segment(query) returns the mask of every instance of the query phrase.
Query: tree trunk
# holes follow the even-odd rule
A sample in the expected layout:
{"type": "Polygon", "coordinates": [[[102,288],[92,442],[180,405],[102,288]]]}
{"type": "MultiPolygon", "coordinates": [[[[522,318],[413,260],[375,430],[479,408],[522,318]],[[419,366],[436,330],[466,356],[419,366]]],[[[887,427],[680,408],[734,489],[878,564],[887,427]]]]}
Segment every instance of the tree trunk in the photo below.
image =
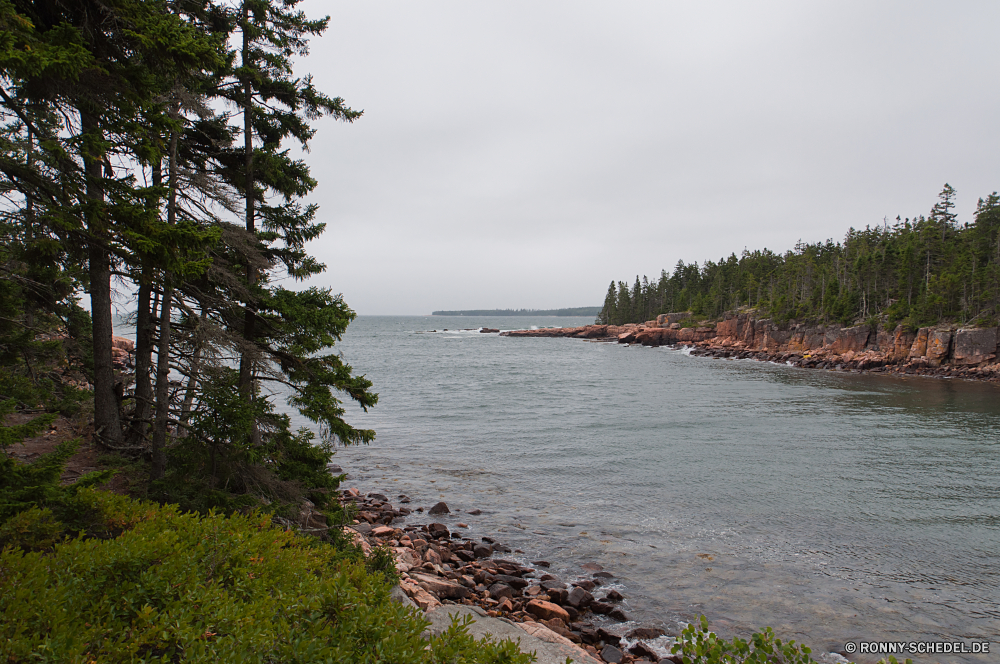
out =
{"type": "MultiPolygon", "coordinates": [[[[88,249],[94,364],[94,407],[95,437],[109,447],[120,447],[122,443],[122,433],[112,360],[112,346],[113,326],[111,308],[111,269],[109,252],[102,244],[106,236],[104,203],[105,199],[102,177],[102,165],[100,157],[92,152],[94,146],[88,145],[84,150],[83,160],[86,179],[86,195],[89,205],[86,213],[87,225],[91,236],[88,249]]],[[[91,137],[95,143],[102,135],[97,119],[93,114],[80,110],[82,135],[91,137]]]]}
{"type": "MultiPolygon", "coordinates": [[[[155,423],[152,440],[152,455],[151,478],[155,480],[163,477],[166,469],[165,449],[169,416],[169,355],[171,336],[172,296],[172,276],[168,271],[165,275],[163,294],[160,310],[159,341],[157,350],[156,405],[155,423]]],[[[177,158],[177,131],[173,130],[170,137],[167,215],[168,225],[173,226],[176,222],[177,158]]],[[[180,111],[175,105],[175,112],[180,111]]]]}
{"type": "MultiPolygon", "coordinates": [[[[146,440],[153,400],[153,396],[150,372],[152,365],[153,335],[156,316],[158,299],[151,304],[152,295],[151,270],[144,268],[139,286],[137,300],[135,388],[134,392],[135,406],[128,436],[128,446],[139,446],[146,440]]],[[[162,165],[158,159],[152,166],[152,177],[154,186],[159,187],[162,183],[162,165]]]]}
{"type": "MultiPolygon", "coordinates": [[[[255,335],[256,312],[254,307],[252,291],[256,283],[257,277],[256,270],[249,260],[246,270],[247,287],[251,292],[246,303],[243,336],[246,347],[241,354],[239,380],[239,390],[248,400],[252,399],[253,363],[252,343],[255,335]]],[[[245,153],[245,227],[250,234],[255,233],[252,121],[253,108],[252,83],[248,75],[244,83],[244,131],[245,153]]],[[[249,68],[251,60],[251,39],[249,29],[249,7],[244,3],[243,10],[243,39],[242,64],[244,68],[249,68]]]]}
{"type": "Polygon", "coordinates": [[[139,287],[137,301],[135,385],[134,396],[135,404],[128,434],[128,446],[140,446],[146,438],[152,401],[152,387],[150,379],[150,371],[152,362],[153,338],[153,318],[155,314],[151,309],[152,287],[147,278],[144,278],[139,287]]]}
{"type": "Polygon", "coordinates": [[[169,413],[169,351],[171,324],[171,313],[172,287],[168,277],[164,287],[164,291],[160,310],[159,341],[157,349],[157,364],[155,398],[156,402],[155,422],[152,440],[152,454],[151,479],[159,479],[164,476],[166,468],[165,445],[169,413]]]}
{"type": "MultiPolygon", "coordinates": [[[[255,336],[256,311],[253,292],[258,278],[257,271],[252,262],[248,261],[246,272],[247,287],[249,292],[246,305],[244,323],[244,349],[241,355],[238,389],[249,404],[255,399],[254,381],[254,368],[256,353],[253,344],[255,336]]],[[[254,174],[252,119],[253,115],[253,90],[251,78],[247,75],[244,84],[244,130],[245,152],[245,185],[246,207],[245,217],[246,231],[255,235],[254,202],[255,179],[254,174]]],[[[242,64],[246,69],[251,63],[251,45],[249,8],[244,1],[243,10],[243,39],[242,64]]],[[[255,419],[251,429],[251,444],[255,446],[260,445],[261,435],[255,419]]]]}

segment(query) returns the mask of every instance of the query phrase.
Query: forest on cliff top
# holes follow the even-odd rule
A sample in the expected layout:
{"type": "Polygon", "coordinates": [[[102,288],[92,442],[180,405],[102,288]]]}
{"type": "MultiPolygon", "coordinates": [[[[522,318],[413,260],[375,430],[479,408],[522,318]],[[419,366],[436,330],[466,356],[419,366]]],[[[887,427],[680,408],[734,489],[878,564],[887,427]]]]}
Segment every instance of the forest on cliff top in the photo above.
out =
{"type": "Polygon", "coordinates": [[[915,328],[948,322],[964,325],[997,325],[1000,315],[1000,199],[996,192],[979,201],[973,223],[960,224],[954,211],[956,190],[946,183],[929,215],[858,230],[850,228],[842,242],[798,243],[793,250],[778,254],[766,248],[700,264],[678,261],[671,275],[663,270],[658,281],[637,277],[631,288],[625,281],[611,282],[597,322],[605,325],[649,321],[661,313],[688,311],[701,318],[720,318],[724,312],[746,307],[753,308],[779,322],[795,320],[849,325],[858,322],[915,328]]]}

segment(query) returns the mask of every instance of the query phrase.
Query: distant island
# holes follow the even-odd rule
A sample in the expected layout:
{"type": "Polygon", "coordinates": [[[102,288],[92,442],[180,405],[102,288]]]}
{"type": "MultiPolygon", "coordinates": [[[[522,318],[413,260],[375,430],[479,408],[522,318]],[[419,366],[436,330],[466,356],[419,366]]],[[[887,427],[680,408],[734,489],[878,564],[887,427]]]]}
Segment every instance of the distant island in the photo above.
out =
{"type": "Polygon", "coordinates": [[[603,308],[599,307],[582,307],[544,310],[526,309],[461,310],[449,311],[434,311],[431,315],[440,316],[581,316],[597,316],[603,308]]]}

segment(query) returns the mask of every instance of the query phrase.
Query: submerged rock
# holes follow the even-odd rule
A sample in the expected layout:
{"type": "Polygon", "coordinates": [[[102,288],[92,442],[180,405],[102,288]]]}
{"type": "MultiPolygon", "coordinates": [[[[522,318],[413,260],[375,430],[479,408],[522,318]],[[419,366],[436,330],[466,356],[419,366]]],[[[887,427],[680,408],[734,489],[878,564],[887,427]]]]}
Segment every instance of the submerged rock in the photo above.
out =
{"type": "Polygon", "coordinates": [[[432,515],[445,514],[451,513],[445,502],[442,501],[437,503],[428,510],[428,514],[432,515]]]}

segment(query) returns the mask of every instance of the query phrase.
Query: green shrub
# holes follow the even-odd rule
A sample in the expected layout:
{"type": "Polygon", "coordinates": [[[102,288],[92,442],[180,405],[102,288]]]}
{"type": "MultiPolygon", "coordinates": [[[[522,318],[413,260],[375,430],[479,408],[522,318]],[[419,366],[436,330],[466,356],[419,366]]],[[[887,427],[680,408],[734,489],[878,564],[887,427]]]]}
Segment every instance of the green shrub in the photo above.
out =
{"type": "Polygon", "coordinates": [[[25,662],[388,662],[525,663],[531,660],[509,644],[474,641],[460,624],[427,642],[420,637],[426,623],[417,611],[390,600],[390,585],[382,575],[370,574],[363,564],[344,559],[335,548],[273,527],[269,515],[181,514],[175,506],[160,506],[88,489],[79,494],[100,516],[105,527],[125,530],[114,539],[78,538],[58,543],[51,553],[27,552],[7,546],[0,555],[0,659],[11,664],[25,662]]]}
{"type": "MultiPolygon", "coordinates": [[[[59,482],[66,462],[75,452],[79,444],[79,439],[60,443],[53,452],[42,455],[31,463],[23,463],[5,453],[7,446],[39,433],[53,421],[54,415],[45,413],[24,424],[11,426],[0,426],[0,525],[0,546],[10,545],[31,550],[49,548],[65,536],[90,529],[94,515],[93,510],[87,501],[80,502],[78,494],[81,489],[99,484],[110,478],[111,472],[88,473],[72,485],[64,486],[59,482]]],[[[14,400],[0,402],[0,419],[13,410],[14,400]]],[[[107,530],[99,527],[99,533],[105,534],[107,530]]]]}
{"type": "MultiPolygon", "coordinates": [[[[748,641],[736,637],[730,641],[720,638],[714,633],[709,631],[707,618],[703,615],[699,617],[700,626],[689,624],[672,647],[672,653],[680,654],[685,664],[815,664],[809,648],[792,640],[785,642],[775,637],[773,630],[769,627],[760,632],[752,634],[748,641]]],[[[890,656],[888,660],[880,660],[879,664],[899,664],[894,656],[890,656]]],[[[904,664],[913,664],[908,658],[904,664]]]]}
{"type": "Polygon", "coordinates": [[[736,637],[731,641],[726,641],[708,630],[708,619],[704,616],[700,616],[700,628],[691,623],[684,629],[680,637],[671,649],[674,654],[681,654],[685,664],[774,664],[778,662],[782,664],[810,664],[816,662],[808,655],[812,652],[808,647],[796,645],[794,641],[783,642],[775,637],[771,628],[767,628],[762,632],[754,633],[748,641],[736,637]]]}

